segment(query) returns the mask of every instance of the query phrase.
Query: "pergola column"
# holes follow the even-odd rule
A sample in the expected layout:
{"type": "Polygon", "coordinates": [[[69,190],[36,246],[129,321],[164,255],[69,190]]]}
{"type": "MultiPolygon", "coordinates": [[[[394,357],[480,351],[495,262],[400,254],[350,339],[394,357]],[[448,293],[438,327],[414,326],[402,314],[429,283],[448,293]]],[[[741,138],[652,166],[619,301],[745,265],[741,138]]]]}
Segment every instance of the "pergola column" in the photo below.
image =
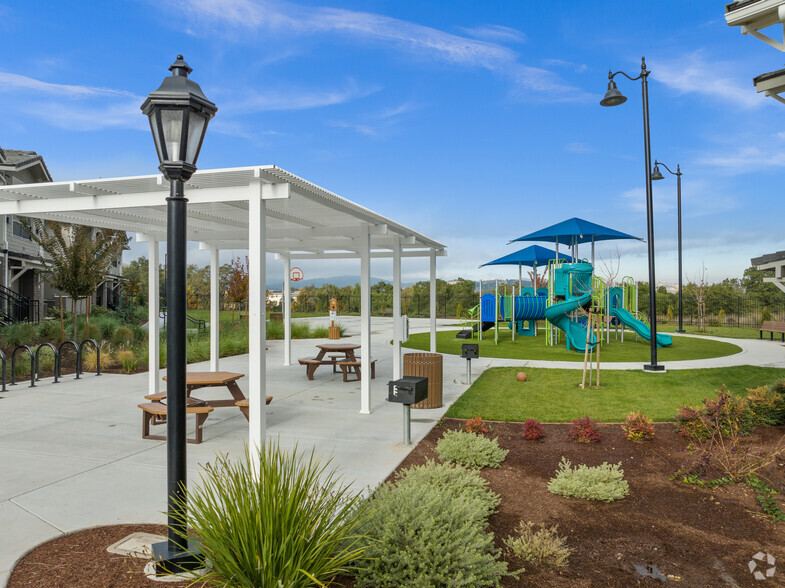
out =
{"type": "Polygon", "coordinates": [[[370,287],[370,237],[368,225],[364,224],[361,230],[359,239],[360,243],[361,287],[361,351],[361,414],[370,414],[371,410],[370,371],[371,348],[370,333],[371,329],[370,320],[371,310],[370,287]]]}
{"type": "Polygon", "coordinates": [[[159,260],[158,241],[152,239],[148,244],[148,367],[148,394],[158,393],[160,389],[160,337],[159,316],[160,312],[159,281],[159,260]]]}
{"type": "Polygon", "coordinates": [[[436,291],[436,250],[431,248],[430,253],[430,352],[435,353],[436,351],[436,314],[437,310],[436,291]]]}
{"type": "Polygon", "coordinates": [[[290,282],[291,260],[288,255],[283,258],[284,266],[283,300],[282,301],[283,307],[284,329],[284,357],[283,366],[291,366],[291,286],[290,282]]]}
{"type": "Polygon", "coordinates": [[[266,304],[266,204],[262,197],[262,183],[251,183],[249,201],[249,309],[248,313],[249,331],[249,353],[250,359],[248,373],[249,423],[249,447],[254,450],[261,448],[266,438],[266,410],[265,406],[266,390],[266,304]]]}
{"type": "Polygon", "coordinates": [[[219,248],[216,246],[210,248],[210,371],[219,371],[219,348],[220,328],[219,319],[220,303],[219,280],[219,248]]]}
{"type": "Polygon", "coordinates": [[[401,350],[402,328],[401,303],[401,241],[399,235],[395,235],[393,239],[393,346],[393,379],[396,380],[400,379],[402,373],[401,364],[401,350]]]}

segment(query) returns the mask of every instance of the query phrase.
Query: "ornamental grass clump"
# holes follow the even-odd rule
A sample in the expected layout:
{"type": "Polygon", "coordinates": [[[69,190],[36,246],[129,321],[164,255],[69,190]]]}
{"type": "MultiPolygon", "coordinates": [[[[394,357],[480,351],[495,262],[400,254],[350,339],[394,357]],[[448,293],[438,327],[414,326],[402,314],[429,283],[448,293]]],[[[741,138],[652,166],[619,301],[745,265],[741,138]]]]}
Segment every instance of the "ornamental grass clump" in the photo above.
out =
{"type": "Polygon", "coordinates": [[[359,511],[362,521],[358,530],[364,534],[365,561],[357,566],[356,578],[358,587],[381,588],[479,587],[497,586],[502,576],[507,574],[507,563],[499,560],[500,550],[494,546],[492,534],[485,531],[489,515],[498,505],[499,497],[489,491],[477,472],[457,466],[430,462],[423,466],[412,468],[404,472],[395,484],[389,482],[382,485],[359,511]]]}
{"type": "Polygon", "coordinates": [[[624,424],[620,425],[625,434],[626,438],[631,441],[647,441],[652,440],[655,436],[652,420],[641,413],[637,411],[632,411],[627,417],[624,424]]]}
{"type": "Polygon", "coordinates": [[[570,461],[562,457],[556,476],[549,481],[548,488],[551,493],[558,494],[563,496],[610,502],[624,498],[629,494],[629,484],[623,479],[624,473],[619,464],[609,464],[605,461],[601,466],[592,467],[580,465],[573,469],[570,461]]]}
{"type": "Polygon", "coordinates": [[[248,450],[237,462],[219,454],[213,463],[202,467],[200,484],[192,484],[187,491],[187,514],[184,522],[193,534],[194,541],[210,566],[208,575],[199,579],[215,585],[249,588],[262,586],[296,588],[328,583],[338,574],[350,572],[354,564],[362,561],[363,551],[357,529],[363,518],[355,516],[362,497],[342,482],[335,469],[327,469],[331,461],[321,462],[313,452],[286,451],[275,441],[267,441],[260,452],[248,450]]]}
{"type": "Polygon", "coordinates": [[[572,550],[566,546],[566,540],[558,535],[558,525],[551,527],[547,527],[543,524],[521,521],[514,535],[508,536],[503,542],[509,553],[522,561],[537,567],[560,568],[566,567],[572,550]]]}
{"type": "Polygon", "coordinates": [[[475,433],[460,431],[446,431],[443,436],[437,443],[435,450],[442,462],[460,464],[470,468],[481,468],[485,467],[498,468],[506,457],[508,451],[500,448],[496,439],[490,439],[475,433]]]}

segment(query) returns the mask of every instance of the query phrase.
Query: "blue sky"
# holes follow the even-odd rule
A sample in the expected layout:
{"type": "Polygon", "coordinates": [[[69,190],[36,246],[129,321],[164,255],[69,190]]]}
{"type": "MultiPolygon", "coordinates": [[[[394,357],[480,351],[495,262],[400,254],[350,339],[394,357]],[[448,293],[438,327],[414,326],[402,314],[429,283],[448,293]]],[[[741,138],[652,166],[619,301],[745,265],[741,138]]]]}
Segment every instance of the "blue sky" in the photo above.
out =
{"type": "MultiPolygon", "coordinates": [[[[5,48],[0,63],[1,147],[39,151],[57,181],[155,173],[157,163],[150,133],[138,105],[158,85],[179,52],[194,69],[192,76],[220,109],[209,127],[198,165],[203,169],[273,163],[447,244],[449,256],[439,260],[439,278],[515,277],[516,271],[476,266],[515,250],[507,241],[576,215],[636,235],[646,235],[642,118],[640,83],[616,77],[629,102],[617,108],[600,108],[609,68],[638,75],[643,54],[650,70],[652,157],[683,170],[684,279],[695,279],[703,266],[710,281],[740,276],[752,257],[785,248],[782,220],[785,133],[783,105],[755,93],[752,77],[782,67],[782,53],[725,25],[723,1],[528,1],[505,0],[280,2],[275,0],[176,0],[87,2],[68,0],[0,1],[0,34],[5,48]]],[[[676,282],[676,181],[669,175],[654,185],[657,281],[676,282]]],[[[647,279],[646,245],[620,240],[621,274],[647,279]]],[[[307,277],[359,273],[358,262],[307,262],[300,263],[307,277]]],[[[405,281],[427,277],[427,262],[405,260],[405,281]]],[[[373,276],[388,277],[391,271],[389,260],[374,262],[373,276]]],[[[615,242],[597,247],[598,257],[611,258],[615,242]]],[[[280,277],[280,267],[272,264],[269,275],[280,277]]],[[[208,261],[191,250],[192,262],[208,261]]]]}

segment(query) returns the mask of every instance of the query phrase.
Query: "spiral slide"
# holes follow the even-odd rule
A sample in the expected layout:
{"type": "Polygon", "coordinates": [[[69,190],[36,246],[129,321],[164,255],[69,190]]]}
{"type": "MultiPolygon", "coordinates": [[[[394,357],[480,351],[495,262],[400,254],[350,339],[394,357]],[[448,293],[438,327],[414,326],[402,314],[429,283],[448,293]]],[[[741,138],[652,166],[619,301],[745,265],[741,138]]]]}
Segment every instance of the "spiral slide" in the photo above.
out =
{"type": "MultiPolygon", "coordinates": [[[[567,348],[582,352],[586,350],[587,330],[587,326],[580,323],[569,318],[569,314],[574,310],[590,303],[591,299],[591,293],[589,292],[579,297],[551,305],[545,311],[545,318],[564,332],[566,336],[567,348]]],[[[598,343],[594,333],[590,333],[589,344],[591,349],[598,343]]]]}
{"type": "MultiPolygon", "coordinates": [[[[610,315],[619,319],[624,325],[628,326],[637,334],[647,341],[650,341],[651,337],[650,327],[641,321],[636,319],[630,312],[622,308],[611,308],[610,315]]],[[[672,337],[664,333],[656,333],[657,347],[664,347],[672,345],[672,337]]]]}

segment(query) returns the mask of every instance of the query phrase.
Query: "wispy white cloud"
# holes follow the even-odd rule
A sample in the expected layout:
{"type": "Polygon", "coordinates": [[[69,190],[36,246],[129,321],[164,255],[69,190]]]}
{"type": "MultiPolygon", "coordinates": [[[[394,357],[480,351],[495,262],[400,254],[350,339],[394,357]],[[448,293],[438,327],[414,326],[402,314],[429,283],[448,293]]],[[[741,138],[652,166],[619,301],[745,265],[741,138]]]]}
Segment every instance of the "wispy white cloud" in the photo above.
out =
{"type": "Polygon", "coordinates": [[[749,73],[733,64],[727,62],[707,61],[702,50],[698,50],[675,59],[657,61],[656,67],[652,67],[651,81],[659,81],[680,94],[687,94],[691,93],[703,95],[713,100],[727,101],[744,108],[757,108],[768,102],[757,94],[749,82],[749,73]],[[739,70],[738,78],[725,72],[733,72],[739,70]]]}
{"type": "Polygon", "coordinates": [[[232,101],[231,98],[225,102],[224,110],[229,114],[268,111],[286,111],[310,109],[339,104],[368,96],[380,90],[379,86],[362,87],[352,80],[348,80],[341,88],[323,90],[293,87],[276,89],[267,89],[263,91],[249,90],[242,93],[243,97],[242,101],[232,101]]]}
{"type": "Polygon", "coordinates": [[[731,151],[726,151],[722,153],[709,154],[698,158],[697,162],[701,164],[720,167],[725,174],[750,173],[769,168],[785,167],[785,150],[770,148],[762,148],[758,146],[743,146],[731,151]]]}
{"type": "Polygon", "coordinates": [[[570,152],[580,154],[594,153],[596,150],[595,148],[585,143],[579,142],[572,142],[565,145],[564,150],[570,152]]]}
{"type": "MultiPolygon", "coordinates": [[[[646,195],[645,188],[641,187],[637,187],[627,190],[621,194],[621,202],[624,207],[634,212],[646,212],[646,195]]],[[[656,214],[662,214],[667,213],[675,209],[676,203],[673,193],[662,189],[653,188],[653,206],[656,214]]]]}
{"type": "Polygon", "coordinates": [[[219,2],[212,0],[163,0],[163,5],[191,17],[191,30],[201,30],[203,34],[214,34],[222,29],[227,32],[241,29],[246,32],[242,39],[249,39],[248,32],[285,35],[305,35],[330,34],[393,47],[397,50],[466,67],[479,67],[507,77],[513,81],[512,96],[518,98],[533,95],[547,95],[549,100],[586,100],[589,95],[575,88],[553,72],[520,63],[518,54],[499,42],[522,39],[520,31],[501,26],[482,26],[471,30],[478,38],[454,34],[431,27],[379,14],[328,7],[317,8],[272,0],[226,0],[219,2]]]}
{"type": "Polygon", "coordinates": [[[134,94],[125,91],[99,87],[50,83],[21,75],[7,72],[0,72],[0,92],[25,91],[31,91],[41,94],[47,94],[65,98],[81,98],[97,96],[120,96],[137,98],[134,94]]]}
{"type": "Polygon", "coordinates": [[[500,25],[484,25],[472,28],[462,27],[459,29],[468,36],[493,42],[505,42],[522,43],[526,41],[527,37],[523,32],[513,28],[500,25]]]}
{"type": "Polygon", "coordinates": [[[345,121],[330,121],[328,125],[338,128],[342,128],[352,130],[360,134],[371,137],[377,137],[379,133],[378,129],[373,126],[353,123],[345,121]]]}
{"type": "Polygon", "coordinates": [[[571,69],[577,73],[581,73],[585,72],[589,69],[587,64],[581,64],[563,60],[559,59],[545,59],[544,62],[547,65],[561,67],[571,69]]]}

